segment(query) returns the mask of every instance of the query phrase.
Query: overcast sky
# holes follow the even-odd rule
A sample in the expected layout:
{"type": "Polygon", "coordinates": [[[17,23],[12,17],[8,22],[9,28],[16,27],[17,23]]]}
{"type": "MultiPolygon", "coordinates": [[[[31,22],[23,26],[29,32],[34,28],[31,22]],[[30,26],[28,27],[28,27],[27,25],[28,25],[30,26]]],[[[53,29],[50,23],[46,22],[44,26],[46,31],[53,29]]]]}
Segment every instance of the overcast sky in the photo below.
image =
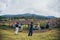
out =
{"type": "Polygon", "coordinates": [[[11,14],[20,14],[29,13],[34,14],[47,16],[51,16],[60,17],[60,0],[0,0],[0,15],[11,14]]]}

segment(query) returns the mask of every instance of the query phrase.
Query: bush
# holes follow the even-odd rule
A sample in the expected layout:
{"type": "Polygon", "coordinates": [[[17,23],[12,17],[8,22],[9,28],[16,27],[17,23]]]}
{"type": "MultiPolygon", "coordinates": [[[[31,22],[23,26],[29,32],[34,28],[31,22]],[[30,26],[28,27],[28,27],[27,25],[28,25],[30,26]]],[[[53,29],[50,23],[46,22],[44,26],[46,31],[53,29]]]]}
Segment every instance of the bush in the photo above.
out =
{"type": "Polygon", "coordinates": [[[9,26],[7,25],[0,25],[0,29],[9,29],[9,26]]]}
{"type": "Polygon", "coordinates": [[[40,26],[42,30],[43,29],[47,26],[46,25],[45,22],[41,22],[40,26]]]}
{"type": "Polygon", "coordinates": [[[28,25],[23,25],[23,29],[28,30],[28,25]]]}

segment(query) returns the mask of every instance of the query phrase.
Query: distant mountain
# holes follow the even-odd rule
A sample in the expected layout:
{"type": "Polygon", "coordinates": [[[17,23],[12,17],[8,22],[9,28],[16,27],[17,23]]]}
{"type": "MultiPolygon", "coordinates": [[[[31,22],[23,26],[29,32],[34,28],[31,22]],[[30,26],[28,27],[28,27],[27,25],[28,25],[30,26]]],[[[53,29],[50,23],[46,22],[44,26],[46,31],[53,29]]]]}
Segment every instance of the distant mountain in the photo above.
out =
{"type": "Polygon", "coordinates": [[[53,18],[57,18],[53,16],[45,16],[33,14],[27,13],[26,14],[22,14],[12,15],[3,15],[2,17],[10,18],[14,17],[23,18],[27,18],[32,19],[30,18],[41,19],[46,19],[53,18]]]}
{"type": "Polygon", "coordinates": [[[47,18],[55,18],[57,17],[51,16],[47,16],[47,18]]]}

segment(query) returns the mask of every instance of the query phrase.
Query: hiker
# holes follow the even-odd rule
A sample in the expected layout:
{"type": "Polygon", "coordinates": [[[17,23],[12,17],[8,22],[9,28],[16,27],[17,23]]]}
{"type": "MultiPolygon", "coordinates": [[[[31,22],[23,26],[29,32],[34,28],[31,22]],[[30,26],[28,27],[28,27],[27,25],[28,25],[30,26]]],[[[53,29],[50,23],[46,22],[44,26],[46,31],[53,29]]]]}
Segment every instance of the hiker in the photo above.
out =
{"type": "Polygon", "coordinates": [[[46,24],[46,29],[50,29],[49,28],[50,23],[48,21],[46,24]]]}
{"type": "Polygon", "coordinates": [[[19,22],[15,23],[15,34],[18,34],[19,28],[18,24],[20,23],[17,23],[19,22]]]}
{"type": "Polygon", "coordinates": [[[29,26],[29,31],[28,36],[32,36],[33,30],[33,22],[31,22],[31,24],[29,26]]]}

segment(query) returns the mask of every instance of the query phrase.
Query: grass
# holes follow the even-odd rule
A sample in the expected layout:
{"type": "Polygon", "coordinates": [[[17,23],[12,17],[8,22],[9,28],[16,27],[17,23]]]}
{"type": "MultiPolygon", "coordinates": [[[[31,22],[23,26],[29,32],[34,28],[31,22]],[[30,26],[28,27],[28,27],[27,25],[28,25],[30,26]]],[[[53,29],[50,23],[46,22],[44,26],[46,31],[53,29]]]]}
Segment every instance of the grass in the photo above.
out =
{"type": "MultiPolygon", "coordinates": [[[[60,35],[60,30],[56,29],[51,30],[46,32],[40,33],[42,32],[38,33],[33,33],[33,36],[28,36],[28,33],[26,32],[22,33],[24,32],[19,32],[18,35],[14,35],[14,30],[12,29],[9,30],[8,28],[7,30],[5,29],[0,28],[0,40],[60,40],[60,36],[59,33],[60,35]]],[[[24,31],[24,30],[23,29],[23,31],[24,31]]]]}

